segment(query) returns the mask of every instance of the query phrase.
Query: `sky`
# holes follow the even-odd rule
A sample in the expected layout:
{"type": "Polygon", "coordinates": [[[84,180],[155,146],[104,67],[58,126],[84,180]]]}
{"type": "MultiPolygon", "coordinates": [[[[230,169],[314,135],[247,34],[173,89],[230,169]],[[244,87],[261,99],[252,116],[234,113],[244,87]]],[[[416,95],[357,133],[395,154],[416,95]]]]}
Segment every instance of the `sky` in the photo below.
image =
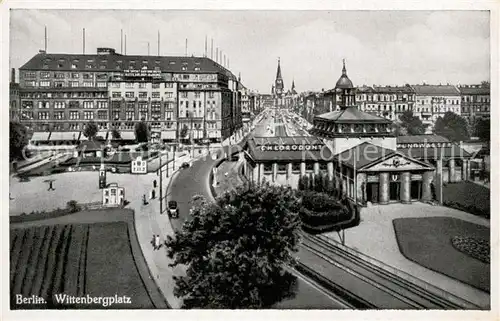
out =
{"type": "Polygon", "coordinates": [[[290,88],[293,79],[298,92],[333,88],[341,74],[342,59],[346,59],[347,73],[355,86],[371,85],[438,84],[476,84],[490,79],[490,19],[488,11],[303,11],[143,10],[50,10],[12,9],[10,19],[10,66],[17,69],[44,47],[44,25],[48,32],[47,53],[82,53],[82,28],[86,29],[86,53],[96,53],[96,47],[110,47],[120,51],[120,29],[127,35],[127,54],[147,54],[149,41],[151,55],[157,55],[157,34],[160,30],[160,55],[185,55],[185,38],[188,38],[188,55],[203,56],[206,36],[208,39],[208,57],[211,55],[211,38],[217,48],[223,51],[229,61],[229,69],[237,76],[240,72],[243,83],[247,88],[268,94],[276,76],[277,61],[280,57],[285,90],[290,88]]]}

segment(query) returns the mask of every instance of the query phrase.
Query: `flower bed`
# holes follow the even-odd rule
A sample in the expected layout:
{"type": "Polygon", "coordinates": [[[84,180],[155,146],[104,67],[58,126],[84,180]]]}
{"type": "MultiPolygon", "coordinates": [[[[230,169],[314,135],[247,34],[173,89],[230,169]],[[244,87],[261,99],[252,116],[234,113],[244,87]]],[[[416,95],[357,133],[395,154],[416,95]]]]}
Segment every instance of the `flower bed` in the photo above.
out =
{"type": "Polygon", "coordinates": [[[452,237],[451,241],[454,247],[458,250],[476,259],[488,264],[490,263],[490,244],[488,240],[480,239],[472,237],[454,236],[456,237],[452,237]]]}

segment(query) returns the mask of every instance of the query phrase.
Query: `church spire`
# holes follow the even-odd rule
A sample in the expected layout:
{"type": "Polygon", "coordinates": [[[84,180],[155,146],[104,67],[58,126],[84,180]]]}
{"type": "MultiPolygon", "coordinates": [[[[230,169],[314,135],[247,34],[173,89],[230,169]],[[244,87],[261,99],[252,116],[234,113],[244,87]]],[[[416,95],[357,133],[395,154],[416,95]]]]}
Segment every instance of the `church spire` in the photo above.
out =
{"type": "Polygon", "coordinates": [[[291,85],[292,92],[295,88],[294,80],[292,80],[292,87],[291,85]]]}
{"type": "Polygon", "coordinates": [[[278,64],[277,71],[276,80],[281,79],[282,79],[281,70],[280,63],[280,59],[278,56],[278,64]]]}

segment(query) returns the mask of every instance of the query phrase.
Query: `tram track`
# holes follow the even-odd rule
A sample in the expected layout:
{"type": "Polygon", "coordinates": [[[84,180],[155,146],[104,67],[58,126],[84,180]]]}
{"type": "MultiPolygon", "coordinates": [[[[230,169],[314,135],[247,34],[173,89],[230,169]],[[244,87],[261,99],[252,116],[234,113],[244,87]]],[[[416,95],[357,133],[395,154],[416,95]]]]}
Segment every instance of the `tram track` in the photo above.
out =
{"type": "Polygon", "coordinates": [[[481,309],[475,305],[429,284],[423,285],[410,281],[408,277],[401,276],[351,253],[329,242],[322,236],[313,236],[303,233],[301,249],[313,254],[315,258],[327,263],[329,271],[335,274],[337,278],[333,279],[302,263],[298,263],[295,268],[332,293],[343,298],[351,307],[359,309],[368,309],[372,308],[383,309],[437,309],[442,310],[481,309]]]}

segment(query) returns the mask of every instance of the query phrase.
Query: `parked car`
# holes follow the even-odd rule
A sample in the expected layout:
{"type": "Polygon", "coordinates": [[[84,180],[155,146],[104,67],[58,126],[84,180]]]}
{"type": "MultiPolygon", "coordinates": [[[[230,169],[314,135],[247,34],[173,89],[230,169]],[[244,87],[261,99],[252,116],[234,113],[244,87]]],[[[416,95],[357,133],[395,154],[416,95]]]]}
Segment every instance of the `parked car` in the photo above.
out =
{"type": "Polygon", "coordinates": [[[178,218],[179,214],[179,211],[177,202],[173,200],[172,200],[168,202],[168,212],[170,217],[174,218],[178,218]]]}
{"type": "Polygon", "coordinates": [[[190,166],[191,165],[187,162],[183,162],[181,165],[181,168],[186,169],[184,168],[189,168],[190,166]]]}

